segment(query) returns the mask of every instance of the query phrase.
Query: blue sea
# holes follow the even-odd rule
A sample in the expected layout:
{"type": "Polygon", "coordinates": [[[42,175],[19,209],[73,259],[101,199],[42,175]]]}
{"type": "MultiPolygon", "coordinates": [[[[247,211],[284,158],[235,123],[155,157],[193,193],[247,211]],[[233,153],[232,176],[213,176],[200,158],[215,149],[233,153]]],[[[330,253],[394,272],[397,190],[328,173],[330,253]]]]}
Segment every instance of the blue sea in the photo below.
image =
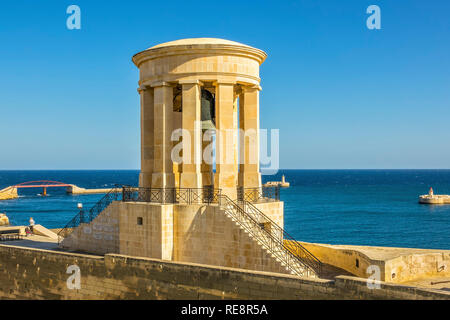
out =
{"type": "MultiPolygon", "coordinates": [[[[422,205],[417,202],[419,194],[426,194],[431,186],[437,194],[450,194],[450,170],[280,170],[277,175],[263,176],[263,181],[280,180],[283,173],[292,186],[281,191],[281,197],[285,207],[285,230],[298,240],[321,243],[405,247],[439,249],[450,249],[450,205],[422,205]]],[[[50,228],[63,227],[77,212],[77,204],[82,203],[87,210],[104,195],[84,195],[78,196],[66,195],[64,188],[49,188],[47,197],[41,197],[39,189],[19,189],[20,199],[0,201],[0,212],[6,212],[13,224],[26,224],[31,216],[38,223],[50,228]]],[[[139,171],[93,171],[0,171],[0,189],[23,182],[37,180],[54,180],[77,185],[86,188],[109,188],[116,184],[137,185],[139,171]]]]}

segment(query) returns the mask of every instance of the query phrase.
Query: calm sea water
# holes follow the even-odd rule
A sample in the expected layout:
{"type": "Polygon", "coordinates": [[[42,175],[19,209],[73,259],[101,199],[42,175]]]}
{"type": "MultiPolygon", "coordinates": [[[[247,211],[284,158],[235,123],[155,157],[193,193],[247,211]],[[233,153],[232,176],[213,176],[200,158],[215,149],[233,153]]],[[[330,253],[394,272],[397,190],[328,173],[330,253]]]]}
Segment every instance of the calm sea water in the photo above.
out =
{"type": "MultiPolygon", "coordinates": [[[[276,176],[263,176],[263,181],[272,180],[280,180],[283,173],[291,184],[290,188],[282,189],[281,197],[285,204],[285,229],[298,240],[322,243],[450,249],[450,205],[431,206],[418,204],[418,195],[427,193],[430,186],[439,194],[450,194],[450,170],[281,170],[276,176]]],[[[14,200],[0,201],[0,212],[6,212],[13,224],[26,224],[30,216],[38,223],[50,228],[63,227],[77,212],[77,203],[81,202],[87,210],[100,199],[103,195],[91,195],[73,196],[65,194],[65,189],[48,189],[49,197],[38,197],[39,189],[23,189],[19,191],[21,198],[14,200]]],[[[138,171],[0,171],[0,189],[21,182],[36,180],[54,180],[73,184],[87,188],[108,188],[116,184],[138,185],[138,171]]]]}

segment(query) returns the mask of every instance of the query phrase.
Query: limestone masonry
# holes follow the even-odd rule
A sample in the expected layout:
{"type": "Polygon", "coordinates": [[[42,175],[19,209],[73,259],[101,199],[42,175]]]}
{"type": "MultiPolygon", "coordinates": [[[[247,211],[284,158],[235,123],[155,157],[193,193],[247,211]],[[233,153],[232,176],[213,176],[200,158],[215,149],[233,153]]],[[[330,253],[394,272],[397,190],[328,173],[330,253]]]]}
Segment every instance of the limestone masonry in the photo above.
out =
{"type": "MultiPolygon", "coordinates": [[[[259,67],[267,56],[263,51],[239,43],[219,39],[202,38],[179,40],[158,45],[137,54],[132,59],[140,71],[139,90],[141,101],[141,156],[140,189],[131,191],[138,194],[138,202],[131,201],[114,202],[93,220],[81,224],[61,242],[61,248],[100,254],[113,253],[177,261],[317,277],[319,272],[284,247],[282,230],[283,226],[283,203],[277,199],[266,197],[262,189],[259,168],[259,67]],[[230,131],[232,135],[219,137],[216,142],[216,171],[203,158],[205,144],[202,140],[204,122],[217,133],[224,129],[230,131]],[[170,139],[174,129],[184,129],[188,134],[182,134],[183,156],[181,163],[174,162],[172,152],[175,143],[170,139]],[[219,194],[205,204],[204,190],[218,190],[219,194]],[[238,142],[238,129],[251,130],[252,134],[238,142]],[[154,201],[155,194],[164,198],[164,201],[154,201]],[[174,188],[181,190],[175,197],[171,196],[174,188]],[[237,202],[239,187],[242,193],[239,206],[237,202]],[[182,201],[194,194],[194,201],[182,201]],[[242,161],[238,162],[238,148],[242,161]]],[[[305,251],[306,259],[313,255],[305,251]]]]}
{"type": "MultiPolygon", "coordinates": [[[[111,189],[92,209],[82,210],[56,234],[40,226],[35,226],[38,234],[29,239],[12,241],[10,246],[0,244],[0,298],[82,299],[368,299],[450,299],[450,294],[442,287],[421,283],[416,286],[403,285],[409,282],[435,279],[440,284],[449,280],[450,255],[448,251],[415,251],[400,249],[320,245],[295,241],[284,229],[284,204],[279,198],[279,185],[288,185],[284,179],[273,186],[262,186],[259,164],[259,97],[260,87],[259,68],[267,56],[265,52],[240,43],[221,39],[201,38],[178,40],[157,45],[136,54],[131,58],[139,70],[138,90],[140,97],[141,123],[141,168],[138,187],[134,186],[111,189]],[[67,286],[67,271],[70,266],[78,267],[81,274],[81,287],[74,289],[67,286]],[[205,155],[212,155],[204,135],[211,132],[216,136],[215,171],[205,155]],[[368,285],[369,270],[375,270],[378,274],[376,290],[368,285]],[[171,141],[176,130],[181,129],[181,141],[171,141]],[[182,147],[179,158],[175,157],[173,151],[180,142],[182,147]]],[[[70,191],[74,193],[95,192],[71,186],[70,191]]],[[[0,197],[15,195],[13,190],[1,190],[0,197]]]]}

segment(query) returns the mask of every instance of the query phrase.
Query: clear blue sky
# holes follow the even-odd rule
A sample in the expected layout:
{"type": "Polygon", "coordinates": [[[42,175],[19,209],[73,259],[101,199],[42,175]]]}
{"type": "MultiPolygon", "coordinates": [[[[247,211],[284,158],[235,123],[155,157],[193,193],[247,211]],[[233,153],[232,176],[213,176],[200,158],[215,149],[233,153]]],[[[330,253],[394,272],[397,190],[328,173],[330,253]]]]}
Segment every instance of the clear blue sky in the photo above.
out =
{"type": "Polygon", "coordinates": [[[137,93],[138,70],[131,62],[132,54],[156,44],[181,38],[200,37],[217,37],[241,42],[265,50],[269,58],[262,64],[261,127],[280,129],[280,168],[450,168],[450,1],[376,0],[230,1],[26,1],[2,1],[0,8],[0,169],[137,169],[140,165],[139,97],[137,93]],[[67,30],[66,25],[66,8],[73,3],[81,7],[82,30],[67,30]],[[381,30],[367,30],[366,25],[366,9],[371,3],[381,7],[381,30]]]}

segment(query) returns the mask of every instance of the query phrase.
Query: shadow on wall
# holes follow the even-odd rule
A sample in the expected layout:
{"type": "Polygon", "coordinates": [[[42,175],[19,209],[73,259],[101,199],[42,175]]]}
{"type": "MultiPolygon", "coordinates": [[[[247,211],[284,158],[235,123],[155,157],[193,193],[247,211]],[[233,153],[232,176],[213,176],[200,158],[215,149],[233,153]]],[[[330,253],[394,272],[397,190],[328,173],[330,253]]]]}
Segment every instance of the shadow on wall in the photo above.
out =
{"type": "Polygon", "coordinates": [[[233,221],[217,206],[199,206],[194,210],[192,205],[188,206],[178,205],[174,215],[174,261],[187,262],[253,270],[283,273],[285,274],[290,273],[278,261],[269,254],[248,234],[233,221]]]}

